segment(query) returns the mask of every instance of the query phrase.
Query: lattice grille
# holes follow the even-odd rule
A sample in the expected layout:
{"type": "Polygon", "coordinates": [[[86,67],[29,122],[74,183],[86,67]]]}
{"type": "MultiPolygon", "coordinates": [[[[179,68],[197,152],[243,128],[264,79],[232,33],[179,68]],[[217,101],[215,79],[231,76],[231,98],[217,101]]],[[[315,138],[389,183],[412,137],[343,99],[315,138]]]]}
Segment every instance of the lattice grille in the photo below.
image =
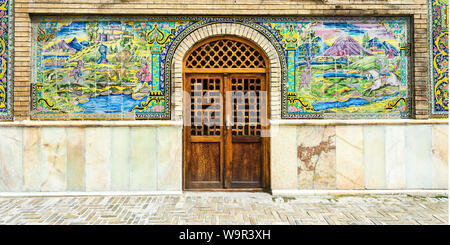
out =
{"type": "Polygon", "coordinates": [[[221,109],[222,105],[221,96],[221,79],[215,78],[191,78],[191,135],[196,136],[220,136],[221,134],[220,128],[221,122],[221,109]]]}
{"type": "Polygon", "coordinates": [[[213,41],[203,45],[194,50],[186,60],[186,68],[264,68],[266,67],[264,59],[260,52],[252,47],[239,41],[224,39],[213,41]]]}
{"type": "Polygon", "coordinates": [[[232,104],[233,116],[232,136],[261,136],[261,116],[260,112],[261,106],[260,96],[261,84],[261,79],[257,78],[233,78],[231,81],[231,88],[233,92],[232,104]]]}

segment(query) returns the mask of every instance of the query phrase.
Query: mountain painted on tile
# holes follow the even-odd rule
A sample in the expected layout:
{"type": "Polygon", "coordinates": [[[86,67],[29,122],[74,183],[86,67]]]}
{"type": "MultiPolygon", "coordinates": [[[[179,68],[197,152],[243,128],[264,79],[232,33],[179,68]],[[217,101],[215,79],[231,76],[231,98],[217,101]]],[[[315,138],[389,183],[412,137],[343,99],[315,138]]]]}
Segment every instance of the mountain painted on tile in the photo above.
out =
{"type": "Polygon", "coordinates": [[[349,36],[343,36],[336,39],[331,47],[330,47],[321,55],[324,56],[355,56],[363,54],[369,56],[374,55],[368,50],[367,50],[360,45],[356,40],[349,36]]]}
{"type": "Polygon", "coordinates": [[[68,44],[69,46],[78,51],[82,50],[85,46],[80,43],[76,37],[74,37],[68,44]]]}

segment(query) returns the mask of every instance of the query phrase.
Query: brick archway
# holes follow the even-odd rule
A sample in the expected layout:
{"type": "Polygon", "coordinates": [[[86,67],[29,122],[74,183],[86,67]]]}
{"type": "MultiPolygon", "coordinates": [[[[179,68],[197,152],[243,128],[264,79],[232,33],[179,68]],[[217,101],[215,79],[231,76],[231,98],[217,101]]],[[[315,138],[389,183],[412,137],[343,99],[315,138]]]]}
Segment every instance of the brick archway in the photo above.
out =
{"type": "Polygon", "coordinates": [[[196,43],[208,38],[221,35],[227,35],[241,37],[250,40],[261,49],[269,60],[269,65],[270,73],[269,77],[271,99],[270,102],[270,111],[271,119],[279,119],[281,114],[281,74],[282,74],[279,55],[270,40],[258,31],[246,25],[237,23],[213,23],[196,29],[187,35],[180,43],[175,50],[172,62],[171,80],[172,98],[172,118],[177,121],[182,121],[183,106],[182,103],[183,93],[182,86],[183,82],[182,75],[183,74],[182,67],[183,67],[182,62],[185,55],[196,43]]]}

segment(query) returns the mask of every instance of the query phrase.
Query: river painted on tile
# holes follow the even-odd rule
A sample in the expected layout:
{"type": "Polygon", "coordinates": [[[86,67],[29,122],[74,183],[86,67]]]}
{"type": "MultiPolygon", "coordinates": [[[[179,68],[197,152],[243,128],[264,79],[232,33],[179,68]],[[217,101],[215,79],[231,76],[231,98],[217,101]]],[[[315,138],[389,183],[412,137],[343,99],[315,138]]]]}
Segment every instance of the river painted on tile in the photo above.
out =
{"type": "Polygon", "coordinates": [[[77,104],[85,110],[81,113],[114,113],[131,112],[133,108],[141,102],[146,100],[147,96],[139,100],[134,100],[131,94],[118,94],[114,95],[102,95],[94,97],[89,98],[88,102],[77,104]]]}
{"type": "Polygon", "coordinates": [[[370,100],[362,98],[351,98],[346,101],[342,102],[338,101],[330,102],[320,102],[312,105],[315,111],[319,111],[333,108],[348,107],[354,105],[358,106],[362,105],[366,105],[375,102],[398,96],[400,92],[396,92],[396,93],[388,95],[385,95],[381,97],[370,100]]]}

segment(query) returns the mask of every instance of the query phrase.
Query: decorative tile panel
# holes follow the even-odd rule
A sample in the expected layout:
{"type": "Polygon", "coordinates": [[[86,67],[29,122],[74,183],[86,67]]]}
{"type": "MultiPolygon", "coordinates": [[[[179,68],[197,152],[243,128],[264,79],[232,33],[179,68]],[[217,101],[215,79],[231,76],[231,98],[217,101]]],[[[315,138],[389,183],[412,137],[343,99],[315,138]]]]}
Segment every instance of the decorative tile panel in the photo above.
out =
{"type": "Polygon", "coordinates": [[[216,23],[236,23],[250,28],[264,35],[277,51],[281,66],[280,72],[282,79],[282,118],[409,118],[411,109],[410,96],[409,18],[331,18],[203,17],[40,17],[33,22],[32,29],[33,50],[32,95],[31,119],[170,119],[172,58],[178,46],[185,37],[199,28],[216,23]]]}
{"type": "Polygon", "coordinates": [[[13,120],[13,78],[12,74],[13,70],[13,59],[12,61],[13,53],[13,17],[13,0],[0,0],[0,120],[13,120]]]}
{"type": "Polygon", "coordinates": [[[449,51],[448,40],[449,29],[448,24],[448,0],[429,0],[429,28],[428,33],[429,33],[430,67],[431,71],[430,72],[430,117],[448,117],[448,111],[449,109],[448,104],[449,100],[448,87],[448,81],[449,77],[448,70],[449,57],[448,52],[449,51]]]}

